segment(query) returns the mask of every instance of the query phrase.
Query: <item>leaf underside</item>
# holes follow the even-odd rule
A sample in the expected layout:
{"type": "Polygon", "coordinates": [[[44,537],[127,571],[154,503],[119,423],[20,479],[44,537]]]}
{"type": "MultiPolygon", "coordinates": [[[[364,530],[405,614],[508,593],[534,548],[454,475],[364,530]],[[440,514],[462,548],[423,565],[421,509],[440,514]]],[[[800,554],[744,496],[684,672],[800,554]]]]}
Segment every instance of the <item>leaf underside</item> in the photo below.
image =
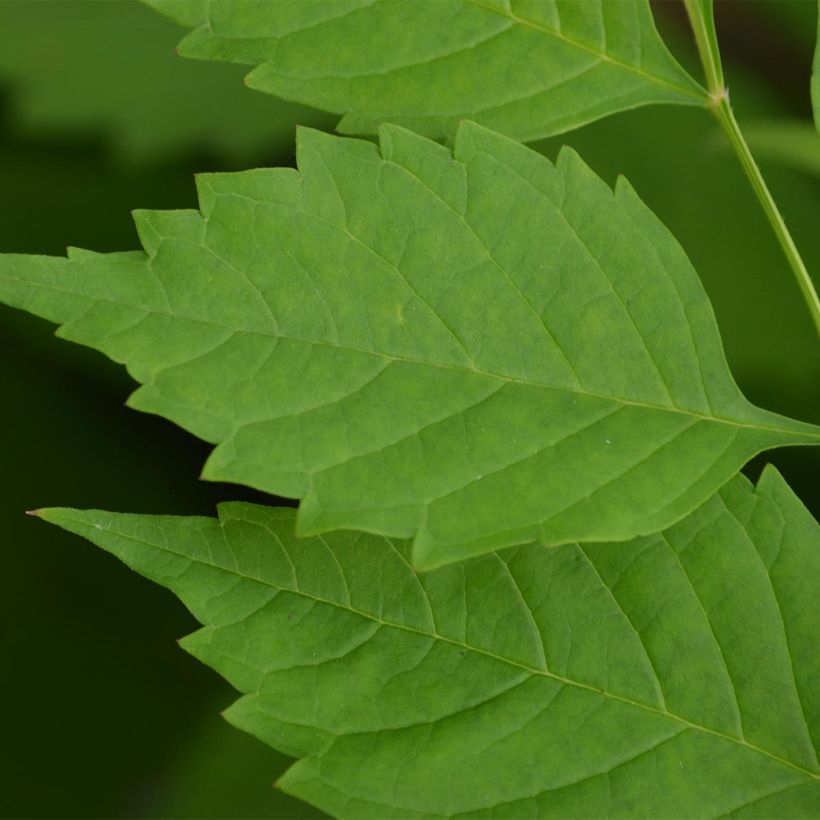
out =
{"type": "Polygon", "coordinates": [[[226,60],[256,66],[245,81],[253,88],[344,115],[339,127],[345,133],[374,133],[381,122],[396,123],[431,137],[451,136],[461,118],[472,120],[519,139],[531,140],[566,131],[606,115],[648,103],[707,104],[707,94],[678,64],[661,41],[646,0],[613,3],[608,0],[529,2],[494,0],[338,0],[327,2],[274,3],[257,0],[214,0],[208,3],[148,0],[149,4],[194,30],[179,45],[181,55],[203,59],[226,60]]]}
{"type": "Polygon", "coordinates": [[[132,406],[167,417],[217,446],[204,470],[205,478],[243,483],[281,496],[303,497],[298,526],[303,534],[346,528],[415,539],[413,561],[422,569],[517,543],[620,540],[661,530],[697,507],[761,448],[820,441],[819,429],[756,409],[743,398],[728,372],[708,299],[680,247],[622,179],[613,193],[571,150],[564,150],[555,166],[534,151],[466,122],[458,132],[454,152],[396,127],[382,129],[380,150],[370,143],[301,131],[298,168],[198,177],[201,211],[143,212],[135,216],[146,252],[101,255],[73,249],[67,258],[0,256],[0,299],[63,324],[60,335],[102,350],[144,384],[130,399],[132,406]]]}
{"type": "Polygon", "coordinates": [[[416,576],[408,562],[410,544],[364,534],[335,533],[324,538],[294,539],[294,511],[241,504],[222,504],[219,519],[156,517],[46,509],[41,516],[113,552],[137,571],[173,590],[205,626],[182,642],[187,650],[226,677],[244,695],[225,713],[229,721],[300,760],[280,780],[281,788],[339,817],[718,817],[816,817],[820,803],[820,668],[815,642],[820,630],[820,529],[776,472],[768,467],[756,489],[740,475],[686,519],[663,533],[623,543],[514,548],[416,576]]]}

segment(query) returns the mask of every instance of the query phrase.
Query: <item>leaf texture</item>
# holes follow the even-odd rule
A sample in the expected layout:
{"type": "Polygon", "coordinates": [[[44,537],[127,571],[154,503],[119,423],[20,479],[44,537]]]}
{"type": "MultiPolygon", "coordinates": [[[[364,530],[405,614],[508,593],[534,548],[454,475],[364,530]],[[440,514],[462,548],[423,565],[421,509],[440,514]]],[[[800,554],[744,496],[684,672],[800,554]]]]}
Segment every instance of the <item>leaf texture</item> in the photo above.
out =
{"type": "Polygon", "coordinates": [[[820,625],[820,529],[775,470],[768,467],[756,489],[739,475],[684,521],[662,533],[620,544],[517,547],[417,576],[408,562],[410,544],[363,534],[342,533],[302,540],[293,539],[293,511],[240,504],[221,505],[219,521],[46,509],[41,516],[94,542],[177,594],[205,626],[182,642],[187,650],[226,677],[244,695],[225,713],[229,721],[300,760],[280,780],[280,787],[338,817],[816,817],[820,801],[820,671],[815,643],[820,625]]]}
{"type": "Polygon", "coordinates": [[[242,70],[235,66],[198,64],[179,59],[172,53],[180,30],[136,1],[88,2],[58,0],[31,2],[0,2],[0,81],[9,93],[9,120],[15,127],[37,133],[69,132],[103,134],[116,153],[131,159],[156,162],[181,155],[188,151],[208,151],[237,162],[281,153],[291,154],[295,123],[323,127],[331,122],[329,115],[288,102],[266,98],[241,87],[242,70]]]}
{"type": "Polygon", "coordinates": [[[61,323],[61,335],[98,348],[127,367],[142,386],[129,400],[134,407],[165,416],[217,446],[204,469],[208,479],[241,482],[281,496],[304,497],[298,520],[302,534],[347,528],[416,539],[412,560],[423,569],[516,543],[620,540],[661,530],[691,511],[733,475],[747,458],[766,447],[820,441],[818,428],[759,410],[744,400],[728,371],[707,297],[680,247],[622,179],[613,193],[571,150],[564,150],[555,166],[534,151],[469,123],[459,130],[454,153],[397,127],[384,127],[381,146],[303,130],[298,151],[300,168],[198,177],[201,211],[139,212],[136,220],[147,253],[99,254],[74,250],[67,259],[8,255],[0,258],[0,299],[61,323]]]}
{"type": "Polygon", "coordinates": [[[537,2],[510,0],[350,0],[273,3],[262,0],[217,0],[207,3],[149,0],[149,4],[194,30],[179,45],[180,54],[203,59],[226,60],[256,66],[245,81],[253,88],[344,115],[339,128],[346,133],[374,133],[381,122],[398,123],[431,137],[451,136],[460,119],[470,119],[522,140],[532,140],[571,129],[612,113],[649,103],[706,104],[708,95],[674,60],[655,29],[647,1],[612,2],[607,0],[537,2]]]}

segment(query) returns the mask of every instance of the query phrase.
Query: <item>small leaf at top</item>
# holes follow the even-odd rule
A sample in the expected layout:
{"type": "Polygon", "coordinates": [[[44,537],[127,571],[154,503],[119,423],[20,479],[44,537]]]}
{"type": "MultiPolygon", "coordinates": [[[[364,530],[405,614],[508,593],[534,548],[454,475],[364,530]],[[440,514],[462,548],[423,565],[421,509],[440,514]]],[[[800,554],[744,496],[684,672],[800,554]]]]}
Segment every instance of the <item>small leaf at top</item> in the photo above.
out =
{"type": "Polygon", "coordinates": [[[541,2],[514,0],[312,0],[290,3],[257,0],[214,0],[208,3],[188,3],[177,0],[148,0],[149,4],[194,30],[180,44],[180,54],[203,59],[224,60],[256,66],[246,81],[253,88],[344,115],[339,128],[346,133],[373,133],[382,122],[398,123],[431,137],[451,135],[460,119],[470,119],[524,141],[566,131],[612,113],[649,103],[706,104],[708,95],[676,62],[657,33],[647,0],[601,0],[541,2]]]}
{"type": "Polygon", "coordinates": [[[280,781],[280,787],[338,817],[599,818],[816,817],[820,798],[820,667],[816,636],[820,633],[820,529],[775,471],[768,468],[756,489],[738,476],[685,520],[665,532],[625,543],[516,548],[417,576],[408,565],[409,544],[349,532],[301,541],[293,537],[293,512],[241,504],[222,505],[219,521],[62,510],[43,511],[44,518],[86,537],[177,594],[205,626],[182,642],[187,650],[222,674],[244,695],[225,713],[229,721],[299,759],[280,781]]]}
{"type": "Polygon", "coordinates": [[[303,497],[298,526],[304,534],[347,527],[415,539],[413,562],[422,569],[517,543],[620,540],[661,530],[696,508],[758,451],[772,446],[820,442],[820,429],[754,408],[742,396],[728,371],[708,298],[683,251],[623,179],[612,192],[571,150],[564,150],[555,166],[537,152],[468,122],[457,132],[454,152],[397,127],[383,127],[380,145],[302,130],[299,141],[298,168],[199,176],[201,211],[139,212],[136,220],[147,253],[98,254],[72,249],[68,259],[11,255],[0,257],[0,299],[63,324],[61,336],[101,349],[144,384],[130,399],[133,406],[171,419],[217,447],[204,470],[208,479],[241,482],[281,496],[303,497]]]}

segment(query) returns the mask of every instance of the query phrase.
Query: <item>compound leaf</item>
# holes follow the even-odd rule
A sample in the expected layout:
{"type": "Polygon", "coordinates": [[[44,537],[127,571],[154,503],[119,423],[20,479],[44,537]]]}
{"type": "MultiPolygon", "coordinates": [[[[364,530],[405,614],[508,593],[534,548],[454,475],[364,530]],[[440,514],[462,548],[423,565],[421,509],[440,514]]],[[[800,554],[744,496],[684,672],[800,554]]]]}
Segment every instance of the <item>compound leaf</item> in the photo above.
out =
{"type": "Polygon", "coordinates": [[[130,399],[133,407],[163,415],[217,446],[205,467],[206,478],[244,483],[278,495],[303,498],[298,525],[303,534],[350,528],[415,539],[413,562],[422,569],[518,543],[620,540],[657,531],[682,518],[724,484],[751,455],[770,446],[820,442],[819,429],[757,409],[744,399],[728,372],[708,299],[681,249],[623,179],[612,192],[571,150],[563,150],[557,163],[474,124],[462,125],[453,152],[392,125],[381,130],[381,146],[302,130],[297,151],[300,170],[280,169],[198,177],[201,211],[139,212],[136,220],[147,253],[98,254],[74,250],[67,258],[0,256],[0,299],[63,324],[60,333],[125,363],[142,386],[130,399]]]}
{"type": "Polygon", "coordinates": [[[56,509],[41,512],[45,519],[86,537],[145,575],[175,591],[205,627],[183,641],[184,648],[226,677],[244,695],[225,713],[229,721],[300,760],[281,779],[280,787],[338,817],[816,817],[820,799],[820,664],[815,642],[820,628],[820,529],[775,470],[768,467],[756,488],[739,475],[676,527],[622,544],[565,545],[551,550],[530,544],[416,576],[408,562],[410,544],[364,534],[336,533],[324,538],[294,539],[292,511],[241,504],[222,504],[218,520],[124,515],[56,509]]]}
{"type": "Polygon", "coordinates": [[[173,0],[149,0],[149,4],[194,30],[179,45],[180,54],[203,59],[226,60],[256,66],[245,81],[253,88],[344,115],[339,128],[346,133],[374,133],[381,122],[398,123],[431,137],[451,135],[460,119],[470,119],[522,140],[532,140],[571,129],[611,113],[650,103],[707,104],[707,94],[677,63],[659,37],[646,0],[613,3],[609,0],[535,2],[516,0],[314,0],[288,3],[259,0],[213,0],[207,4],[173,0]]]}
{"type": "Polygon", "coordinates": [[[296,104],[264,97],[241,87],[242,70],[235,66],[196,64],[178,59],[172,52],[180,30],[137,2],[72,2],[40,0],[33,2],[0,2],[0,81],[9,87],[11,120],[19,127],[40,132],[102,132],[119,153],[149,161],[182,155],[187,150],[208,150],[239,161],[277,151],[292,152],[294,123],[319,127],[330,123],[330,116],[296,104]]]}

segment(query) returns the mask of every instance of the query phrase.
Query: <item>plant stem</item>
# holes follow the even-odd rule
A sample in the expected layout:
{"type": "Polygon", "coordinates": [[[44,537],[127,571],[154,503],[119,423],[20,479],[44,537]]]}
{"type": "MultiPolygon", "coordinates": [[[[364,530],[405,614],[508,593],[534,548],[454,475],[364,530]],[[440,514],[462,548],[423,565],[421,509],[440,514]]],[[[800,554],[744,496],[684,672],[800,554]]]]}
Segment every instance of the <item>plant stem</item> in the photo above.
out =
{"type": "Polygon", "coordinates": [[[706,77],[710,100],[710,108],[730,142],[795,275],[814,322],[818,335],[820,335],[820,299],[810,276],[787,227],[744,138],[733,112],[725,85],[712,12],[712,0],[684,0],[706,77]]]}
{"type": "Polygon", "coordinates": [[[751,153],[735,118],[727,97],[712,109],[732,145],[783,250],[794,273],[813,318],[819,336],[820,334],[820,299],[810,276],[778,208],[751,153]]]}

